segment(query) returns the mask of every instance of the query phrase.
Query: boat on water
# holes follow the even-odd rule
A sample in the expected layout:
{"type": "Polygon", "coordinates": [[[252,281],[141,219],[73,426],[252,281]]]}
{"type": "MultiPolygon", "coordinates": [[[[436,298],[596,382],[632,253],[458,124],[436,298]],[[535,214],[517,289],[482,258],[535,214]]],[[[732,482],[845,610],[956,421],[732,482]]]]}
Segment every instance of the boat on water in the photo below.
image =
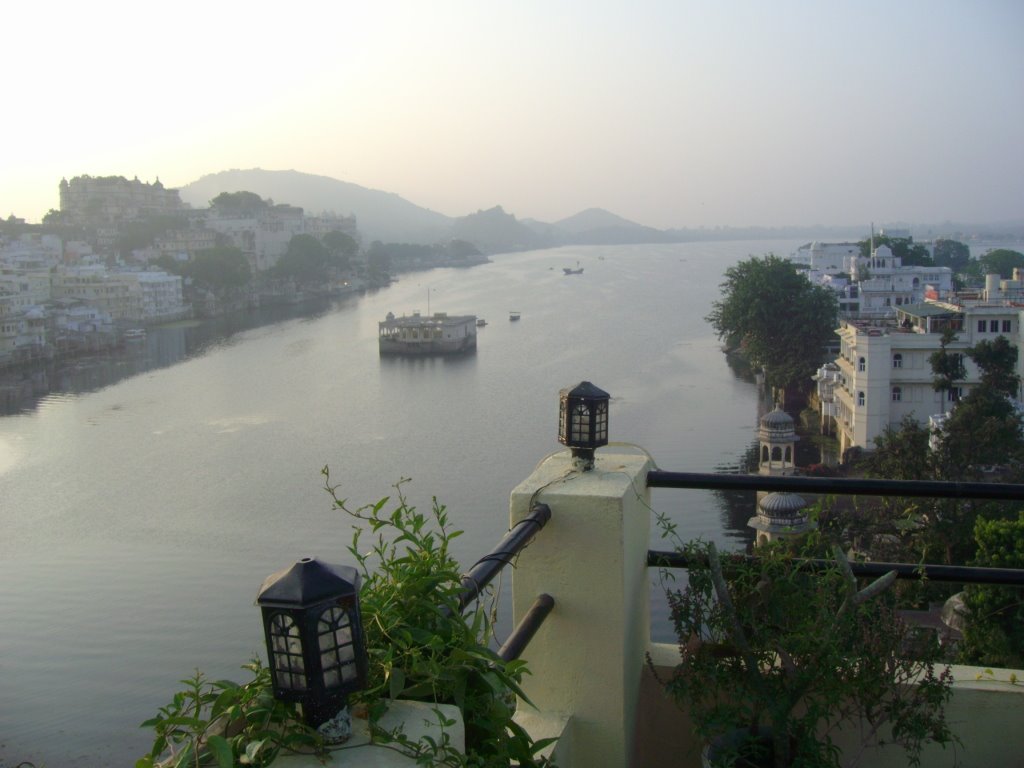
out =
{"type": "Polygon", "coordinates": [[[514,322],[520,320],[520,312],[516,311],[511,311],[509,316],[509,320],[514,322]]]}
{"type": "Polygon", "coordinates": [[[483,318],[478,318],[476,321],[476,326],[479,327],[483,327],[487,325],[487,321],[483,318]]]}
{"type": "Polygon", "coordinates": [[[143,328],[132,328],[124,331],[123,335],[124,341],[140,341],[146,339],[146,330],[143,328]]]}
{"type": "Polygon", "coordinates": [[[384,355],[439,355],[475,352],[477,319],[475,315],[455,316],[440,312],[425,317],[416,312],[410,316],[397,317],[389,311],[384,321],[379,322],[379,354],[384,355]]]}
{"type": "Polygon", "coordinates": [[[576,268],[570,268],[566,267],[562,269],[565,275],[575,275],[583,273],[583,268],[579,266],[579,262],[577,262],[576,268]]]}

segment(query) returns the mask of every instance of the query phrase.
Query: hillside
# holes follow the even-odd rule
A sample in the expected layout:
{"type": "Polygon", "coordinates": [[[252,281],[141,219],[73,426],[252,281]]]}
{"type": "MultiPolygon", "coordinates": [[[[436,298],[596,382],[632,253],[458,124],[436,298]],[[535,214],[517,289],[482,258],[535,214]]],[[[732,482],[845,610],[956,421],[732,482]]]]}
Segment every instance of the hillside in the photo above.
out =
{"type": "Polygon", "coordinates": [[[223,192],[249,191],[278,202],[302,207],[308,215],[314,215],[327,211],[346,216],[355,214],[359,230],[366,245],[375,240],[430,244],[446,238],[453,220],[439,213],[415,205],[396,194],[370,189],[332,178],[289,170],[277,171],[259,169],[239,170],[235,169],[207,175],[179,189],[182,200],[196,208],[205,208],[214,197],[223,192]]]}

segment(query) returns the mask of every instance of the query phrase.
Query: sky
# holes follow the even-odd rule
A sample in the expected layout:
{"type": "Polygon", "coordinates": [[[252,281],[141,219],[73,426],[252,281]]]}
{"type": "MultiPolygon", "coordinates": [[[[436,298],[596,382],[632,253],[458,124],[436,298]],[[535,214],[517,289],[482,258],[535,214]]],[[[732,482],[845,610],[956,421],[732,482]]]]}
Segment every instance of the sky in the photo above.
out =
{"type": "Polygon", "coordinates": [[[210,0],[153,4],[115,0],[13,0],[4,7],[0,65],[4,84],[0,131],[0,213],[38,221],[49,208],[59,208],[58,185],[62,177],[119,175],[178,188],[206,174],[233,168],[294,169],[395,193],[419,205],[453,217],[500,205],[515,216],[553,222],[595,206],[653,227],[840,225],[869,223],[1000,222],[1024,220],[1024,3],[1019,0],[706,0],[593,0],[281,2],[210,0]]]}

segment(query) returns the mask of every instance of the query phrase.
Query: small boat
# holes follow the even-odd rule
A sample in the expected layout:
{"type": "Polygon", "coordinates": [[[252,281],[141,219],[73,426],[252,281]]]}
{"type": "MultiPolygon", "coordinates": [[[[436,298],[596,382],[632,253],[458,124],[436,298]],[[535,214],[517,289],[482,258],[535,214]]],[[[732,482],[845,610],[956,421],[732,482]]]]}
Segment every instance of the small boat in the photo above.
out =
{"type": "Polygon", "coordinates": [[[146,331],[142,328],[132,328],[124,331],[123,337],[125,341],[138,341],[146,339],[146,331]]]}
{"type": "Polygon", "coordinates": [[[520,312],[516,311],[511,311],[509,316],[509,320],[514,322],[520,320],[520,312]]]}
{"type": "Polygon", "coordinates": [[[575,275],[583,273],[583,268],[579,266],[579,262],[578,261],[575,269],[571,268],[563,268],[564,275],[575,275]]]}
{"type": "Polygon", "coordinates": [[[478,318],[476,321],[476,326],[479,327],[483,327],[487,325],[487,321],[483,318],[478,318]]]}

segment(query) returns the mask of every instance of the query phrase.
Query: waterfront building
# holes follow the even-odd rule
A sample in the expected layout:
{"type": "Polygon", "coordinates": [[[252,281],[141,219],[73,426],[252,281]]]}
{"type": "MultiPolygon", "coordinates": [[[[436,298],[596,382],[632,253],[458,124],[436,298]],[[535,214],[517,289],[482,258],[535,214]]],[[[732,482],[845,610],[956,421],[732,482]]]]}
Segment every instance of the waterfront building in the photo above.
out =
{"type": "Polygon", "coordinates": [[[57,268],[53,275],[53,299],[66,299],[93,306],[110,315],[113,320],[135,320],[141,313],[141,298],[128,281],[114,278],[103,265],[87,265],[57,268]]]}
{"type": "MultiPolygon", "coordinates": [[[[938,392],[933,387],[934,377],[929,359],[939,349],[943,331],[948,328],[956,332],[956,338],[946,349],[962,355],[978,342],[1004,336],[1019,349],[1021,324],[1024,305],[1016,300],[1015,292],[1021,290],[1015,281],[999,281],[997,276],[988,276],[986,290],[976,297],[964,296],[894,307],[895,317],[891,319],[861,320],[844,320],[837,332],[840,338],[840,352],[832,368],[823,367],[818,374],[819,394],[823,393],[821,411],[824,430],[830,427],[823,422],[829,419],[837,434],[841,454],[852,447],[873,448],[875,439],[888,427],[897,425],[908,416],[925,425],[932,415],[947,412],[981,378],[978,368],[965,356],[966,379],[949,392],[938,392]]],[[[1023,363],[1019,356],[1017,374],[1024,373],[1023,363]]]]}
{"type": "Polygon", "coordinates": [[[242,250],[250,260],[250,265],[255,272],[264,271],[274,266],[287,249],[293,236],[306,233],[302,208],[282,204],[255,211],[223,211],[213,208],[203,212],[197,217],[206,228],[222,235],[229,244],[242,250]]]}
{"type": "Polygon", "coordinates": [[[98,225],[105,224],[114,226],[125,221],[133,221],[150,216],[176,213],[184,209],[178,191],[165,188],[158,179],[152,183],[143,183],[136,178],[130,181],[120,176],[93,177],[86,175],[62,180],[59,185],[60,209],[69,223],[98,225]]]}
{"type": "Polygon", "coordinates": [[[389,312],[384,321],[379,322],[379,354],[421,355],[426,354],[446,354],[470,352],[476,350],[476,316],[450,316],[445,313],[436,313],[425,318],[417,312],[410,316],[397,317],[389,312]]]}
{"type": "Polygon", "coordinates": [[[127,319],[151,322],[177,319],[188,315],[188,308],[183,301],[183,279],[179,276],[151,269],[147,270],[124,271],[112,273],[112,278],[127,283],[130,287],[132,293],[137,296],[138,302],[132,304],[138,308],[137,314],[127,319]]]}
{"type": "MultiPolygon", "coordinates": [[[[761,545],[773,541],[800,535],[810,530],[812,526],[804,510],[807,504],[803,497],[792,493],[773,493],[758,491],[757,495],[756,514],[748,520],[748,526],[757,531],[755,545],[761,545]]],[[[759,451],[758,474],[762,476],[791,476],[796,473],[795,454],[795,445],[798,439],[793,418],[781,408],[777,407],[760,419],[758,434],[759,451]]]]}

